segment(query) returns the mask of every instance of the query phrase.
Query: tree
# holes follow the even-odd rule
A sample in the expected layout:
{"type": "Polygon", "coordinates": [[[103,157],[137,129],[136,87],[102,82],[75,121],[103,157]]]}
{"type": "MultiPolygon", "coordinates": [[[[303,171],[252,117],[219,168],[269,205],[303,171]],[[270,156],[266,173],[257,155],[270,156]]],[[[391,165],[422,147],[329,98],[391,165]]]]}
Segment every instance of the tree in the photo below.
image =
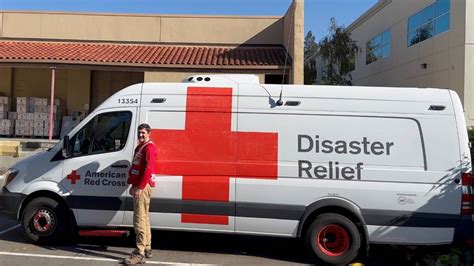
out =
{"type": "Polygon", "coordinates": [[[304,42],[304,84],[315,84],[316,82],[317,73],[316,66],[316,54],[318,50],[318,46],[315,40],[315,37],[311,31],[309,31],[306,36],[304,42]]]}
{"type": "Polygon", "coordinates": [[[335,19],[331,17],[329,31],[330,34],[322,39],[319,44],[319,52],[324,63],[325,74],[322,78],[322,83],[330,85],[352,85],[352,77],[350,73],[355,68],[355,58],[360,49],[357,45],[356,41],[352,40],[351,35],[343,26],[338,26],[335,19]]]}

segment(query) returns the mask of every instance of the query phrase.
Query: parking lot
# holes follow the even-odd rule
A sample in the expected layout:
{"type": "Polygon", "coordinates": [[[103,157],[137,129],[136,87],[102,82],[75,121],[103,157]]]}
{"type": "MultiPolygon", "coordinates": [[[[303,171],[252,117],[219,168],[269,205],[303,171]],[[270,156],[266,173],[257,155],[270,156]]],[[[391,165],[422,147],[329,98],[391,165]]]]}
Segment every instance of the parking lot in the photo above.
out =
{"type": "MultiPolygon", "coordinates": [[[[191,264],[195,265],[206,264],[308,264],[312,261],[307,257],[300,241],[292,239],[243,236],[176,232],[154,231],[153,236],[153,258],[146,262],[150,264],[191,264]]],[[[81,237],[71,244],[54,246],[33,245],[26,237],[20,225],[8,220],[0,219],[0,260],[3,265],[82,265],[86,262],[90,265],[115,265],[133,249],[133,237],[81,237]]]]}
{"type": "MultiPolygon", "coordinates": [[[[194,265],[229,264],[233,265],[244,264],[287,265],[305,265],[312,264],[311,258],[307,255],[302,241],[295,239],[199,233],[160,231],[153,231],[153,259],[146,260],[148,264],[170,265],[168,264],[194,265]]],[[[85,265],[117,265],[121,259],[128,255],[133,248],[133,237],[81,237],[68,244],[54,246],[36,245],[26,238],[20,225],[11,220],[0,219],[0,257],[1,265],[85,265]]],[[[472,252],[462,248],[440,247],[429,247],[418,249],[381,245],[371,245],[370,258],[358,260],[366,265],[413,265],[417,262],[427,260],[435,260],[441,256],[450,260],[458,258],[462,261],[471,256],[470,264],[457,263],[456,265],[472,265],[472,252]]]]}

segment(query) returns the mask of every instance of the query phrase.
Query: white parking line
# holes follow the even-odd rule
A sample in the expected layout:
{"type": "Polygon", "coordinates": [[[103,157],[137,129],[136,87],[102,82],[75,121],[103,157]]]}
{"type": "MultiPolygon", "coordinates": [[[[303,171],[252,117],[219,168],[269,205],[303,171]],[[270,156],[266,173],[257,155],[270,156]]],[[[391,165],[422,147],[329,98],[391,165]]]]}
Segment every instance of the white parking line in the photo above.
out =
{"type": "Polygon", "coordinates": [[[21,224],[18,224],[14,226],[9,228],[2,231],[0,231],[0,235],[1,235],[17,228],[21,226],[21,224]]]}
{"type": "MultiPolygon", "coordinates": [[[[100,261],[115,262],[119,262],[122,260],[111,259],[107,258],[93,257],[82,257],[70,256],[50,255],[38,254],[20,253],[4,252],[0,252],[0,255],[14,256],[31,257],[49,258],[58,259],[84,260],[89,261],[100,261]]],[[[186,263],[174,262],[152,261],[146,261],[147,264],[178,265],[213,265],[211,264],[204,264],[186,263]]]]}

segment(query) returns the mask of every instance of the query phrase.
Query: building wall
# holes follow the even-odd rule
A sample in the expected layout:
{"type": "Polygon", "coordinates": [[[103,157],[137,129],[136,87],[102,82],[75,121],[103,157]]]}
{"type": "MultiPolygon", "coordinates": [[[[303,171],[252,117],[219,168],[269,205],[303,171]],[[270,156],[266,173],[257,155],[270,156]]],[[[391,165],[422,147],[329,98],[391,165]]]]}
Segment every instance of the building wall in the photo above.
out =
{"type": "Polygon", "coordinates": [[[10,97],[11,95],[11,77],[12,69],[10,68],[4,67],[0,67],[0,96],[6,96],[10,97]]]}
{"type": "Polygon", "coordinates": [[[68,114],[72,114],[74,112],[78,112],[87,113],[91,109],[90,105],[91,83],[91,70],[79,69],[81,70],[67,70],[65,74],[66,84],[67,101],[66,105],[68,112],[68,114]]]}
{"type": "Polygon", "coordinates": [[[283,38],[284,43],[283,43],[291,57],[293,67],[290,74],[290,83],[295,84],[304,84],[304,49],[298,49],[304,46],[304,0],[294,0],[284,17],[283,38]]]}
{"type": "Polygon", "coordinates": [[[418,87],[448,88],[456,91],[464,102],[467,113],[473,114],[472,106],[465,78],[465,58],[469,58],[465,55],[466,23],[466,1],[451,0],[450,30],[414,45],[408,47],[407,38],[408,18],[425,7],[435,2],[435,0],[422,0],[410,1],[410,5],[404,0],[380,0],[376,6],[382,7],[374,10],[367,16],[362,16],[349,27],[353,38],[362,49],[356,60],[356,69],[352,72],[353,82],[356,85],[383,86],[418,87]],[[366,43],[379,34],[388,29],[391,31],[391,51],[389,57],[380,59],[367,65],[366,60],[366,43]],[[426,64],[426,69],[420,66],[426,64]]]}
{"type": "Polygon", "coordinates": [[[464,87],[465,85],[464,102],[465,108],[467,115],[466,117],[468,122],[471,126],[474,125],[474,33],[473,29],[474,25],[474,1],[470,0],[466,2],[466,24],[465,31],[466,35],[465,54],[465,64],[464,87]]]}
{"type": "Polygon", "coordinates": [[[160,43],[226,44],[238,45],[243,44],[283,44],[283,19],[279,17],[212,16],[187,16],[153,15],[98,14],[90,14],[43,12],[6,12],[0,13],[3,18],[0,23],[0,37],[7,38],[30,38],[68,40],[99,41],[147,42],[160,43]]]}
{"type": "Polygon", "coordinates": [[[286,47],[293,61],[293,68],[290,72],[291,83],[302,84],[304,73],[303,67],[304,13],[304,0],[294,0],[285,16],[203,16],[181,15],[151,15],[129,14],[105,14],[81,13],[0,11],[0,38],[9,39],[30,39],[51,40],[100,42],[137,42],[141,43],[223,45],[237,46],[242,44],[249,45],[282,45],[286,47]]]}
{"type": "MultiPolygon", "coordinates": [[[[71,70],[59,69],[56,70],[55,87],[55,98],[61,99],[63,105],[66,107],[69,114],[76,111],[84,112],[84,107],[89,104],[90,98],[90,70],[71,70]]],[[[51,69],[45,68],[14,68],[12,73],[14,90],[12,97],[35,97],[50,98],[51,86],[51,69]]],[[[12,106],[14,110],[17,104],[14,100],[12,106]]]]}

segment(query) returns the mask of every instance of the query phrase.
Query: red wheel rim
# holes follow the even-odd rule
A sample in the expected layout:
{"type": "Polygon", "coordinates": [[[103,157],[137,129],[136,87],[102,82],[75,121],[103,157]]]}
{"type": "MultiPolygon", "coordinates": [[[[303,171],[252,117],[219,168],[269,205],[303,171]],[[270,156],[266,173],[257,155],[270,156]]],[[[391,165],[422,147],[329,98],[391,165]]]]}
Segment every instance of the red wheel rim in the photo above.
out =
{"type": "Polygon", "coordinates": [[[46,209],[39,209],[35,214],[33,218],[33,224],[34,228],[38,233],[43,234],[47,234],[53,231],[56,225],[56,220],[54,215],[50,210],[46,209]]]}
{"type": "Polygon", "coordinates": [[[321,229],[319,231],[316,239],[318,248],[327,256],[335,257],[343,255],[349,248],[350,244],[350,240],[349,235],[346,229],[339,225],[334,224],[330,224],[325,226],[321,229]]]}

